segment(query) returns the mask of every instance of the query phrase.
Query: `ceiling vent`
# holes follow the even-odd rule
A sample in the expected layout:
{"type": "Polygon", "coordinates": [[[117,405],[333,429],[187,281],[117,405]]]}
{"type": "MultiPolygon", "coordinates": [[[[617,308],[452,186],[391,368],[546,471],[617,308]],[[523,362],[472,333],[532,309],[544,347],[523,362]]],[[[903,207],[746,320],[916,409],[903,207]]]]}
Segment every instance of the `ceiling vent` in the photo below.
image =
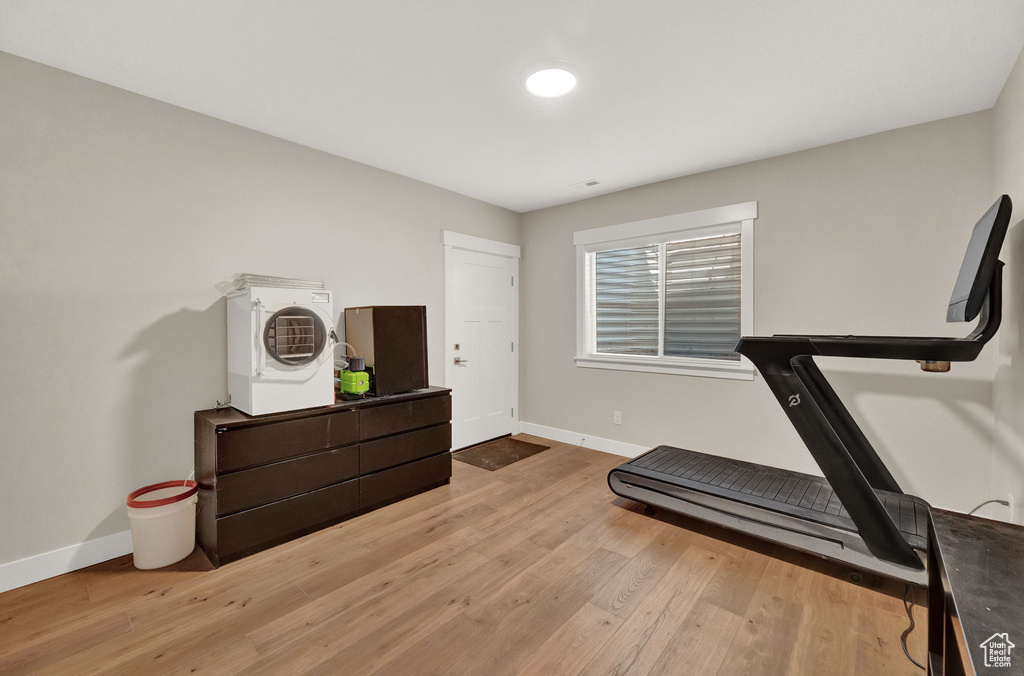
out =
{"type": "Polygon", "coordinates": [[[571,184],[569,187],[579,190],[587,189],[599,185],[599,181],[595,179],[589,179],[589,180],[574,184],[571,184]]]}

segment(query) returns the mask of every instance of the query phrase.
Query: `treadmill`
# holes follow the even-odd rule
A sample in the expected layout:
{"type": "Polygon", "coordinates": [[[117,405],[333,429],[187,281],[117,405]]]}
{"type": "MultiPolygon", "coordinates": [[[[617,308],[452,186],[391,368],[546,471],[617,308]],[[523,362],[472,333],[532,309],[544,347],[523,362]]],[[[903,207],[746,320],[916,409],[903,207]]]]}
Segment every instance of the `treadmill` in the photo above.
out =
{"type": "Polygon", "coordinates": [[[930,518],[928,502],[904,493],[816,365],[814,357],[844,357],[917,360],[924,371],[948,372],[950,362],[973,361],[998,329],[1001,318],[1002,263],[998,258],[1011,215],[1011,199],[1003,194],[976,224],[947,310],[947,322],[980,320],[973,332],[963,338],[812,335],[776,335],[769,337],[742,337],[735,350],[750,359],[765,380],[824,475],[820,477],[668,446],[659,446],[610,471],[607,481],[614,494],[653,507],[659,507],[891,578],[923,586],[928,583],[923,558],[930,518]]]}

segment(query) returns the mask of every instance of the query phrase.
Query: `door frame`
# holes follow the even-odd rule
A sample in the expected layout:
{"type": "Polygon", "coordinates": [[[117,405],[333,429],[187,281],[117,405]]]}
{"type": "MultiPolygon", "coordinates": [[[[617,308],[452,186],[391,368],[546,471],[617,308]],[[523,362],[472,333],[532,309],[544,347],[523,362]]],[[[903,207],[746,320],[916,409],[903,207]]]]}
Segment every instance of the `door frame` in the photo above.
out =
{"type": "Polygon", "coordinates": [[[519,260],[521,256],[520,246],[445,230],[441,232],[444,252],[445,280],[445,346],[444,350],[445,368],[445,386],[450,387],[453,380],[453,375],[455,352],[451,338],[455,332],[455,318],[452,310],[454,303],[454,261],[453,250],[457,249],[507,258],[512,260],[512,278],[511,282],[512,306],[511,331],[512,335],[511,390],[509,433],[513,434],[518,433],[520,417],[519,395],[519,355],[520,351],[519,328],[519,260]]]}

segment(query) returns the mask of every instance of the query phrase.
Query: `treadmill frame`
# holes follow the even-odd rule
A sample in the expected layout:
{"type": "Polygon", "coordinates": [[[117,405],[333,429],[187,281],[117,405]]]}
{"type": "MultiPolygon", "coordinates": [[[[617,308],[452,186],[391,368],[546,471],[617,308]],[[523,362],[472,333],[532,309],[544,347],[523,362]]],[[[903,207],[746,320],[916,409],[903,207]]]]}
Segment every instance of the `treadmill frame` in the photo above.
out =
{"type": "Polygon", "coordinates": [[[975,359],[983,347],[995,334],[1001,322],[1002,261],[995,267],[977,329],[963,339],[937,338],[779,335],[768,337],[744,337],[736,349],[755,364],[831,486],[854,522],[867,548],[877,558],[911,568],[923,570],[923,563],[904,538],[872,489],[904,493],[814,361],[815,356],[856,357],[937,361],[970,361],[975,359]]]}
{"type": "MultiPolygon", "coordinates": [[[[924,584],[924,563],[899,530],[874,490],[905,494],[814,361],[814,357],[847,357],[949,362],[973,361],[1001,324],[1002,264],[998,257],[1012,210],[1010,198],[1003,194],[982,219],[994,214],[970,294],[973,299],[985,293],[977,328],[964,338],[797,335],[741,338],[735,350],[752,361],[772,391],[856,527],[855,533],[760,508],[630,472],[629,462],[609,472],[608,485],[618,495],[693,516],[737,530],[914,583],[924,584]],[[823,542],[833,542],[838,548],[827,554],[824,550],[823,542]]],[[[974,318],[969,311],[947,314],[948,321],[974,318]]],[[[972,237],[972,245],[978,235],[981,220],[972,237]]],[[[970,245],[964,267],[972,255],[970,245]]]]}

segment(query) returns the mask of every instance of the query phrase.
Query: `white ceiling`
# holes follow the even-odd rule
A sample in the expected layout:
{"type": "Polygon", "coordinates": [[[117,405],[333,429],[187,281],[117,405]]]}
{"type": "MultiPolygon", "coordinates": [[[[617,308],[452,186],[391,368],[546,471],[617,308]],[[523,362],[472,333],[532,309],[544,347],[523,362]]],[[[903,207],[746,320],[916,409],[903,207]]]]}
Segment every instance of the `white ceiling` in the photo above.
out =
{"type": "Polygon", "coordinates": [[[638,185],[992,107],[1024,43],[1024,0],[995,0],[359,0],[0,0],[0,49],[24,57],[292,141],[418,179],[518,211],[526,211],[638,185]],[[563,99],[535,99],[521,85],[528,66],[554,57],[574,64],[580,81],[576,90],[563,99]],[[585,191],[568,187],[591,178],[601,181],[585,191]]]}

